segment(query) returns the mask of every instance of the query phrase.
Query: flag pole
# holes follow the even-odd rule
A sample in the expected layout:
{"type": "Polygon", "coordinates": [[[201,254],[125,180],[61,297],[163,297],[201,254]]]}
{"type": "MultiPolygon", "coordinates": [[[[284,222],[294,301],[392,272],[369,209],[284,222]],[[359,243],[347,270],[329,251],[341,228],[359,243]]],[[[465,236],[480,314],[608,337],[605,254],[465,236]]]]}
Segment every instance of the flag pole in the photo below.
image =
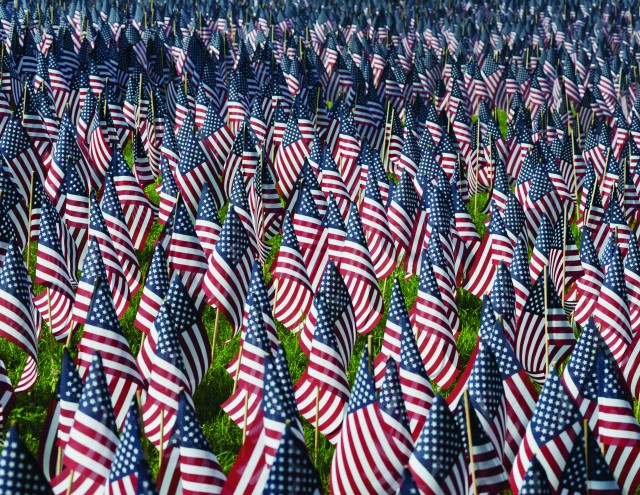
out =
{"type": "Polygon", "coordinates": [[[588,480],[589,467],[588,446],[588,419],[585,418],[583,421],[583,435],[584,445],[585,465],[587,477],[587,482],[588,480]]]}
{"type": "Polygon", "coordinates": [[[72,491],[73,484],[73,480],[75,475],[75,470],[73,469],[72,468],[70,472],[69,483],[66,491],[66,495],[71,495],[72,491]]]}
{"type": "Polygon", "coordinates": [[[547,266],[545,266],[543,270],[544,296],[544,320],[545,342],[546,370],[546,376],[548,376],[549,370],[549,344],[548,321],[547,311],[548,303],[547,278],[547,266]]]}
{"type": "Polygon", "coordinates": [[[164,414],[164,409],[160,409],[160,438],[159,451],[158,468],[160,471],[161,465],[162,467],[162,461],[164,450],[164,419],[165,421],[164,414]]]}
{"type": "Polygon", "coordinates": [[[248,391],[245,391],[244,412],[243,426],[242,437],[242,444],[244,444],[246,439],[247,433],[248,408],[248,403],[249,395],[248,391]]]}
{"type": "Polygon", "coordinates": [[[49,336],[49,343],[50,353],[52,364],[54,361],[54,353],[53,338],[52,317],[51,300],[50,289],[51,288],[47,287],[47,298],[48,314],[49,336]]]}
{"type": "Polygon", "coordinates": [[[219,309],[220,308],[216,307],[216,313],[214,326],[214,330],[212,342],[211,361],[213,365],[213,362],[215,353],[216,343],[218,333],[219,323],[219,309]]]}
{"type": "Polygon", "coordinates": [[[477,138],[476,155],[475,178],[475,189],[474,208],[476,215],[478,208],[478,200],[479,186],[478,182],[479,178],[479,171],[480,149],[480,137],[481,129],[480,120],[478,116],[477,125],[477,138]]]}
{"type": "Polygon", "coordinates": [[[30,192],[29,207],[28,218],[27,241],[26,240],[27,260],[27,271],[30,272],[30,262],[31,258],[30,253],[30,240],[31,236],[32,216],[34,189],[35,171],[31,171],[30,192]]]}
{"type": "Polygon", "coordinates": [[[368,366],[368,370],[369,374],[373,377],[373,366],[372,362],[373,356],[373,352],[372,348],[373,342],[373,337],[370,333],[367,338],[367,346],[368,366]]]}
{"type": "Polygon", "coordinates": [[[470,464],[470,468],[472,480],[473,490],[474,495],[478,495],[478,490],[476,478],[474,459],[473,450],[473,444],[471,428],[470,413],[469,400],[468,395],[468,391],[469,390],[465,389],[464,394],[464,402],[466,423],[467,435],[468,448],[469,452],[470,464]]]}
{"type": "Polygon", "coordinates": [[[576,223],[578,220],[579,209],[578,196],[578,188],[577,173],[575,159],[575,135],[573,130],[571,130],[570,135],[572,147],[572,159],[573,173],[575,194],[576,216],[576,223]]]}
{"type": "Polygon", "coordinates": [[[239,351],[239,355],[237,363],[237,367],[234,376],[234,382],[233,386],[232,395],[236,392],[239,378],[240,371],[242,360],[243,351],[243,347],[241,346],[239,351]]]}
{"type": "Polygon", "coordinates": [[[320,390],[319,386],[316,386],[316,391],[315,414],[315,421],[314,444],[314,450],[315,464],[317,465],[318,461],[319,439],[319,416],[320,394],[320,390]]]}
{"type": "Polygon", "coordinates": [[[567,208],[566,203],[564,207],[563,218],[563,239],[562,262],[562,275],[561,298],[561,302],[564,310],[565,304],[565,298],[566,276],[566,253],[567,235],[568,223],[567,208]]]}

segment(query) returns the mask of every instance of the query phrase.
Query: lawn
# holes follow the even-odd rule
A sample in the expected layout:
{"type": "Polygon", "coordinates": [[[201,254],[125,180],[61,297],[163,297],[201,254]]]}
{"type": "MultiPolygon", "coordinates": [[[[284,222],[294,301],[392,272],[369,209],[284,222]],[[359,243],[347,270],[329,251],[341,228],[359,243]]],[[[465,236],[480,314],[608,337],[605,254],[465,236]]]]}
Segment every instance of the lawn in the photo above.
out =
{"type": "MultiPolygon", "coordinates": [[[[224,471],[228,472],[233,464],[242,443],[242,432],[219,407],[232,393],[233,381],[224,368],[239,349],[239,336],[232,338],[232,329],[221,315],[214,362],[194,395],[194,401],[199,421],[224,471]]],[[[63,348],[51,340],[48,326],[44,326],[39,344],[39,377],[34,387],[29,391],[18,396],[16,405],[9,416],[9,420],[15,423],[22,438],[33,453],[37,453],[39,439],[50,400],[55,391],[63,348]]],[[[462,326],[462,330],[457,343],[463,365],[467,363],[476,341],[481,308],[480,300],[462,289],[458,289],[458,309],[462,326]]],[[[295,384],[307,365],[307,358],[298,345],[297,336],[278,324],[279,338],[286,352],[292,379],[295,384]]],[[[0,343],[0,356],[6,365],[13,384],[18,383],[27,356],[3,339],[0,343]]],[[[142,333],[133,326],[142,290],[132,298],[131,304],[121,323],[134,355],[139,351],[142,333]]],[[[320,436],[317,467],[326,488],[328,483],[331,460],[334,448],[320,436]]],[[[394,274],[400,279],[407,306],[412,307],[417,295],[418,277],[414,276],[405,281],[405,274],[399,267],[394,274]]],[[[144,251],[137,252],[142,272],[146,274],[153,252],[153,246],[161,231],[160,224],[155,224],[144,251]]],[[[358,336],[348,371],[349,382],[353,383],[360,355],[367,340],[367,336],[358,336]]],[[[374,356],[380,351],[387,318],[383,318],[372,333],[374,356]]],[[[473,210],[474,200],[469,203],[470,212],[480,235],[484,233],[486,216],[473,210]]],[[[215,310],[207,307],[203,316],[205,326],[212,339],[215,319],[215,310]]],[[[314,428],[303,420],[304,432],[310,451],[314,450],[314,428]]],[[[158,451],[148,442],[145,447],[150,464],[156,470],[158,462],[158,451]]],[[[280,238],[276,237],[269,242],[273,247],[265,268],[270,266],[279,246],[280,238]]],[[[30,245],[31,255],[31,277],[35,277],[36,243],[30,245]]],[[[74,335],[70,351],[75,355],[82,332],[82,326],[74,335]]],[[[388,282],[384,293],[385,307],[389,306],[392,283],[388,282]]],[[[484,193],[477,198],[479,212],[488,198],[488,194],[484,193]]],[[[158,196],[150,185],[146,190],[152,200],[157,203],[158,196]]],[[[506,115],[502,114],[499,119],[504,133],[506,115]]],[[[131,153],[128,147],[124,155],[131,161],[131,153]]],[[[37,294],[44,289],[36,285],[34,289],[37,294]]]]}

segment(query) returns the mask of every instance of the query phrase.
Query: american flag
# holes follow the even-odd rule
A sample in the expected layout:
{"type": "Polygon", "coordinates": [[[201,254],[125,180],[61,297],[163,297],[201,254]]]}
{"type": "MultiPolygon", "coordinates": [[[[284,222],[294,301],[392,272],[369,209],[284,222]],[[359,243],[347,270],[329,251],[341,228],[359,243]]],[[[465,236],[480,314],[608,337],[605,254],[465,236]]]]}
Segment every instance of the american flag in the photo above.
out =
{"type": "MultiPolygon", "coordinates": [[[[107,279],[111,288],[114,303],[118,317],[122,317],[126,311],[130,303],[130,294],[129,285],[118,254],[106,222],[97,200],[96,194],[92,191],[90,197],[90,213],[89,244],[95,239],[99,248],[99,253],[101,260],[106,272],[107,279]]],[[[137,257],[135,265],[131,266],[132,270],[137,268],[137,257]]],[[[89,253],[85,259],[86,265],[89,253]]],[[[130,273],[134,274],[137,272],[133,271],[130,273]]],[[[117,202],[117,197],[113,199],[117,202]]]]}
{"type": "Polygon", "coordinates": [[[560,299],[549,277],[545,271],[535,282],[523,309],[522,314],[518,322],[518,329],[514,349],[525,369],[536,382],[542,385],[546,376],[548,363],[561,362],[569,355],[575,342],[573,332],[568,322],[560,299]]]}
{"type": "Polygon", "coordinates": [[[312,424],[331,442],[335,445],[339,441],[344,413],[350,394],[346,373],[346,365],[339,351],[339,345],[334,332],[334,318],[331,304],[331,295],[320,292],[313,301],[316,309],[315,327],[313,333],[313,340],[310,347],[309,363],[306,369],[296,384],[296,400],[300,414],[312,424]]]}
{"type": "Polygon", "coordinates": [[[131,240],[135,249],[139,250],[144,247],[152,226],[159,210],[147,197],[120,151],[115,151],[110,169],[114,184],[131,240]]]}
{"type": "Polygon", "coordinates": [[[234,142],[234,137],[230,129],[224,122],[212,104],[209,104],[206,116],[201,128],[201,141],[202,147],[210,162],[214,165],[216,172],[219,176],[222,172],[226,159],[230,152],[234,142]]]}
{"type": "Polygon", "coordinates": [[[220,222],[214,196],[208,186],[205,186],[201,195],[195,222],[195,230],[201,246],[207,259],[213,253],[214,247],[219,239],[220,233],[222,228],[220,222]]]}
{"type": "Polygon", "coordinates": [[[247,328],[242,340],[240,357],[236,365],[235,376],[236,383],[235,392],[222,404],[222,408],[233,421],[246,431],[250,431],[259,420],[258,413],[264,389],[264,380],[265,358],[272,355],[271,348],[262,311],[256,296],[252,293],[248,293],[246,304],[248,311],[248,317],[247,328]]]}
{"type": "MultiPolygon", "coordinates": [[[[56,437],[56,443],[61,449],[65,448],[69,440],[69,436],[73,425],[74,417],[80,401],[83,388],[83,381],[72,359],[68,349],[63,349],[58,392],[59,407],[58,412],[58,427],[56,437]]],[[[56,452],[56,465],[58,456],[56,452]]]]}
{"type": "Polygon", "coordinates": [[[264,241],[260,234],[262,233],[256,227],[249,200],[247,193],[246,179],[241,170],[237,170],[235,174],[229,202],[230,206],[233,206],[235,211],[242,223],[251,243],[252,256],[263,261],[267,258],[270,248],[264,241]]]}
{"type": "Polygon", "coordinates": [[[289,369],[283,347],[279,345],[275,357],[267,356],[265,360],[264,390],[261,407],[263,419],[263,432],[265,443],[265,463],[268,468],[273,464],[282,437],[287,424],[292,424],[301,428],[299,415],[295,397],[295,392],[290,376],[289,369]]]}
{"type": "MultiPolygon", "coordinates": [[[[577,279],[574,287],[576,304],[574,314],[575,321],[581,325],[585,325],[596,310],[604,277],[604,273],[594,246],[588,229],[583,228],[580,246],[580,257],[582,272],[581,276],[577,279]]],[[[625,277],[627,273],[625,270],[625,277]]]]}
{"type": "MultiPolygon", "coordinates": [[[[112,174],[108,172],[105,177],[103,188],[103,193],[100,204],[100,209],[119,263],[128,285],[130,295],[135,295],[141,287],[142,281],[142,275],[140,269],[139,264],[126,222],[122,208],[119,201],[112,174]]],[[[93,207],[98,207],[94,203],[93,207]]]]}
{"type": "Polygon", "coordinates": [[[161,306],[169,288],[168,266],[164,250],[161,245],[156,245],[150,265],[149,265],[146,278],[134,324],[137,328],[148,336],[150,334],[153,322],[161,306]]]}
{"type": "Polygon", "coordinates": [[[557,490],[559,486],[561,477],[570,452],[570,448],[576,441],[582,430],[582,422],[580,414],[576,406],[572,402],[568,393],[556,371],[554,366],[550,366],[549,373],[530,421],[514,462],[510,477],[512,490],[517,491],[521,490],[527,472],[535,459],[540,463],[546,475],[553,490],[557,490]]]}
{"type": "Polygon", "coordinates": [[[396,445],[394,438],[388,433],[376,394],[373,380],[369,373],[369,363],[365,346],[358,369],[351,397],[347,407],[343,425],[331,466],[330,483],[331,492],[336,494],[351,493],[361,490],[366,492],[385,493],[395,493],[399,486],[406,457],[396,445]]]}
{"type": "Polygon", "coordinates": [[[106,485],[118,443],[117,428],[109,391],[100,355],[97,351],[93,357],[75,416],[67,445],[64,452],[63,469],[51,482],[55,493],[63,493],[71,487],[71,493],[85,493],[99,491],[106,485]]]}
{"type": "Polygon", "coordinates": [[[23,493],[40,494],[44,495],[51,493],[51,487],[40,466],[29,450],[27,446],[20,438],[15,427],[11,427],[6,436],[0,456],[0,462],[8,467],[0,472],[0,490],[8,492],[18,491],[23,493]]]}
{"type": "Polygon", "coordinates": [[[377,178],[372,171],[368,175],[362,201],[360,207],[360,215],[376,277],[380,280],[387,279],[395,269],[396,251],[395,243],[391,231],[386,209],[381,196],[377,178]]]}
{"type": "Polygon", "coordinates": [[[40,233],[38,237],[38,255],[36,265],[36,282],[45,286],[46,290],[34,299],[34,303],[39,312],[46,320],[54,337],[58,340],[64,340],[68,334],[75,294],[72,285],[72,278],[69,273],[58,232],[56,221],[61,221],[51,202],[47,201],[43,204],[40,228],[40,233]]]}
{"type": "Polygon", "coordinates": [[[76,166],[69,162],[65,172],[62,195],[64,193],[63,216],[69,233],[74,241],[77,253],[78,263],[82,263],[86,254],[90,219],[90,198],[85,184],[76,166]]]}
{"type": "MultiPolygon", "coordinates": [[[[161,174],[162,178],[159,193],[159,205],[158,220],[161,225],[165,225],[171,217],[180,192],[174,178],[169,161],[164,155],[161,159],[160,166],[161,174]]],[[[202,195],[206,194],[203,187],[202,195]]]]}
{"type": "Polygon", "coordinates": [[[135,491],[138,483],[138,470],[140,462],[143,457],[143,451],[141,443],[140,421],[139,416],[138,407],[134,399],[130,407],[123,427],[110,471],[106,492],[112,495],[126,495],[132,493],[139,493],[135,491]]]}
{"type": "Polygon", "coordinates": [[[169,487],[173,488],[175,492],[180,492],[186,495],[194,495],[202,493],[205,488],[208,493],[219,493],[225,481],[225,476],[201,428],[190,400],[184,390],[180,395],[175,429],[168,447],[165,452],[159,472],[157,484],[162,488],[169,487]]]}
{"type": "Polygon", "coordinates": [[[294,489],[299,495],[320,495],[322,491],[320,478],[310,458],[300,428],[292,424],[287,424],[285,428],[275,458],[271,467],[262,492],[265,495],[277,495],[289,489],[294,489]]]}
{"type": "Polygon", "coordinates": [[[625,279],[627,287],[627,292],[632,329],[634,333],[640,329],[640,299],[640,247],[636,242],[631,242],[625,258],[625,279]]]}
{"type": "Polygon", "coordinates": [[[38,374],[38,356],[37,341],[40,330],[40,325],[33,299],[32,283],[23,260],[21,251],[13,239],[10,243],[0,271],[0,291],[2,312],[0,316],[0,336],[13,343],[27,354],[26,364],[15,392],[23,392],[28,390],[35,384],[38,374]]]}
{"type": "Polygon", "coordinates": [[[399,363],[401,359],[400,355],[401,349],[401,339],[407,327],[413,336],[406,304],[398,278],[393,278],[391,296],[386,319],[384,335],[380,352],[376,357],[374,361],[374,376],[376,384],[376,388],[380,388],[383,381],[388,359],[392,358],[399,363]]]}
{"type": "Polygon", "coordinates": [[[598,391],[597,408],[597,423],[595,431],[600,443],[604,445],[604,451],[605,458],[612,470],[623,492],[631,493],[635,492],[640,484],[640,475],[637,468],[638,456],[640,452],[640,428],[634,414],[633,405],[629,398],[630,394],[626,384],[615,361],[604,352],[600,352],[597,358],[598,391]]]}
{"type": "Polygon", "coordinates": [[[347,230],[341,261],[339,268],[344,277],[344,281],[352,300],[357,331],[361,334],[370,333],[384,314],[384,304],[381,292],[368,249],[361,221],[358,212],[356,203],[352,203],[351,209],[349,214],[347,230]]]}
{"type": "Polygon", "coordinates": [[[599,298],[594,315],[595,321],[599,324],[604,339],[614,358],[621,364],[632,341],[632,337],[626,285],[623,268],[622,255],[618,246],[614,244],[611,254],[611,260],[607,267],[599,298]]]}
{"type": "Polygon", "coordinates": [[[128,343],[116,315],[107,280],[101,278],[97,283],[85,323],[81,341],[78,345],[78,355],[77,359],[80,376],[86,378],[94,353],[99,352],[102,357],[103,366],[112,398],[117,425],[121,426],[124,422],[131,400],[142,385],[142,381],[128,343]]]}
{"type": "MultiPolygon", "coordinates": [[[[343,216],[332,193],[330,192],[327,203],[327,210],[322,221],[322,229],[326,236],[326,250],[328,259],[332,261],[339,267],[342,260],[342,253],[343,253],[347,230],[343,216]]],[[[318,245],[312,247],[316,250],[320,249],[318,245]]]]}
{"type": "Polygon", "coordinates": [[[311,309],[313,298],[313,290],[304,264],[304,260],[289,213],[285,213],[282,222],[282,238],[280,248],[271,265],[270,270],[272,277],[269,287],[274,299],[274,317],[284,326],[291,331],[297,331],[311,309]]]}
{"type": "Polygon", "coordinates": [[[175,270],[185,275],[189,274],[202,275],[207,271],[208,266],[207,259],[196,232],[193,218],[187,208],[186,204],[179,197],[175,207],[174,218],[174,222],[168,255],[169,267],[171,271],[175,270]]]}
{"type": "Polygon", "coordinates": [[[310,355],[314,330],[319,312],[320,299],[329,305],[332,318],[332,323],[337,343],[337,349],[344,367],[346,368],[355,343],[356,329],[353,305],[347,288],[342,277],[334,263],[330,261],[327,265],[320,286],[316,292],[311,310],[307,317],[299,342],[300,347],[306,355],[310,355]]]}
{"type": "Polygon", "coordinates": [[[387,211],[390,229],[392,234],[396,239],[396,247],[398,256],[400,256],[409,249],[411,242],[411,229],[418,202],[418,196],[416,192],[411,178],[408,173],[403,173],[398,184],[393,193],[390,205],[387,211]]]}
{"type": "Polygon", "coordinates": [[[322,160],[319,166],[319,182],[320,188],[329,202],[329,197],[333,196],[342,217],[346,219],[348,215],[351,202],[350,194],[345,184],[342,176],[335,162],[333,157],[327,147],[325,147],[322,160]]]}
{"type": "Polygon", "coordinates": [[[417,299],[411,313],[412,322],[417,331],[417,339],[421,354],[428,376],[442,388],[446,388],[451,385],[459,373],[458,366],[459,356],[456,346],[446,307],[443,301],[428,250],[424,250],[422,256],[420,279],[417,299]],[[432,348],[440,349],[437,353],[431,353],[432,348]]]}
{"type": "Polygon", "coordinates": [[[209,258],[209,266],[202,284],[210,303],[223,313],[237,332],[242,322],[242,313],[251,271],[252,256],[250,240],[233,205],[227,213],[218,242],[215,246],[213,254],[209,258]]]}
{"type": "MultiPolygon", "coordinates": [[[[489,345],[480,339],[479,346],[467,384],[469,411],[472,417],[471,421],[474,469],[476,481],[479,491],[496,489],[503,490],[508,488],[508,474],[503,465],[504,445],[506,433],[506,399],[502,379],[496,358],[489,345]]],[[[464,410],[463,404],[458,403],[458,410],[464,410]]]]}
{"type": "Polygon", "coordinates": [[[413,448],[413,438],[411,432],[400,381],[398,374],[398,366],[396,362],[393,358],[389,358],[387,362],[386,370],[378,401],[380,413],[388,429],[387,432],[392,439],[393,451],[392,455],[397,456],[404,466],[411,455],[413,448]]]}
{"type": "Polygon", "coordinates": [[[454,416],[446,402],[439,393],[436,393],[424,426],[420,435],[416,442],[415,448],[408,464],[414,480],[421,493],[467,493],[469,482],[463,435],[454,416]]]}
{"type": "Polygon", "coordinates": [[[142,407],[144,428],[148,439],[158,448],[162,444],[163,450],[167,448],[175,427],[181,389],[187,389],[188,384],[184,367],[182,353],[178,338],[177,330],[171,316],[169,306],[165,303],[161,308],[154,322],[154,326],[158,336],[157,343],[148,380],[148,389],[142,393],[142,407]]]}
{"type": "Polygon", "coordinates": [[[11,174],[12,180],[24,200],[28,201],[30,191],[31,173],[35,173],[37,177],[43,180],[44,176],[42,166],[43,162],[42,157],[34,145],[31,139],[22,125],[16,118],[10,118],[4,128],[0,140],[0,152],[5,160],[7,171],[11,174]]]}
{"type": "Polygon", "coordinates": [[[197,212],[199,200],[205,184],[208,185],[216,200],[216,206],[221,208],[223,201],[223,197],[222,187],[218,177],[213,169],[209,164],[207,156],[203,150],[202,145],[193,132],[189,129],[185,134],[185,138],[180,146],[181,153],[175,172],[175,181],[183,199],[192,215],[195,216],[197,212]]]}
{"type": "Polygon", "coordinates": [[[298,123],[297,119],[290,117],[287,124],[281,144],[279,148],[274,162],[275,170],[279,180],[277,184],[278,191],[285,200],[289,198],[293,191],[297,178],[301,171],[306,157],[308,156],[308,149],[304,142],[298,123]]]}
{"type": "Polygon", "coordinates": [[[516,322],[515,317],[516,297],[512,278],[505,264],[501,263],[497,268],[493,285],[491,289],[490,296],[491,304],[496,314],[502,317],[503,325],[506,334],[512,343],[515,339],[515,328],[516,322]]]}

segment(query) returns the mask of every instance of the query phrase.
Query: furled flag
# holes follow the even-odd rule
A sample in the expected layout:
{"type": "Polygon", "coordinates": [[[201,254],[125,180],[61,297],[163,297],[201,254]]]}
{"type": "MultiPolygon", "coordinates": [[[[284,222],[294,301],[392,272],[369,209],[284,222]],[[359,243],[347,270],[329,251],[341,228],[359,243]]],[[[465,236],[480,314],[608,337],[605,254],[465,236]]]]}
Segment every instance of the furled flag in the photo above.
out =
{"type": "Polygon", "coordinates": [[[86,493],[102,494],[107,481],[118,442],[117,428],[109,391],[100,355],[97,351],[93,357],[75,416],[68,443],[64,451],[63,470],[52,481],[54,492],[75,494],[86,493]]]}
{"type": "Polygon", "coordinates": [[[300,326],[310,311],[313,300],[313,292],[304,263],[304,259],[298,243],[289,213],[285,212],[282,223],[282,238],[280,247],[271,265],[270,270],[272,277],[268,285],[274,301],[274,317],[284,326],[291,331],[301,331],[300,326]]]}
{"type": "Polygon", "coordinates": [[[333,309],[330,304],[331,295],[321,293],[316,296],[314,303],[316,310],[316,319],[310,351],[308,366],[296,384],[296,400],[300,414],[312,424],[331,442],[335,445],[339,440],[344,412],[350,393],[346,373],[346,366],[339,352],[339,348],[333,328],[334,324],[333,309]]]}
{"type": "Polygon", "coordinates": [[[177,331],[173,322],[168,305],[164,304],[161,308],[154,323],[158,336],[156,349],[148,382],[148,389],[142,393],[142,404],[144,429],[149,440],[158,448],[161,444],[166,450],[175,426],[180,392],[188,387],[177,331]]]}
{"type": "MultiPolygon", "coordinates": [[[[90,205],[90,219],[89,244],[95,239],[99,248],[97,255],[99,256],[106,272],[106,276],[110,286],[117,315],[119,318],[123,316],[127,309],[130,303],[130,292],[128,283],[117,251],[97,200],[96,193],[92,191],[90,205]]],[[[135,275],[136,267],[139,273],[136,257],[136,265],[130,265],[131,269],[131,275],[135,275]]],[[[89,253],[84,261],[86,266],[89,253]]],[[[135,276],[131,281],[136,281],[135,276]]],[[[85,267],[83,264],[83,276],[85,267]]]]}
{"type": "Polygon", "coordinates": [[[0,297],[3,310],[0,314],[0,336],[13,343],[27,354],[26,364],[16,389],[17,393],[29,390],[35,384],[38,374],[38,356],[37,341],[39,333],[39,320],[36,311],[31,280],[23,260],[21,251],[13,239],[9,244],[8,250],[0,271],[0,297]]]}
{"type": "Polygon", "coordinates": [[[428,376],[442,388],[446,388],[453,383],[459,372],[458,368],[459,356],[445,306],[443,302],[428,251],[424,249],[422,257],[420,280],[416,302],[411,312],[411,319],[417,331],[417,340],[420,351],[428,376]]]}
{"type": "Polygon", "coordinates": [[[574,292],[575,292],[575,303],[574,318],[577,323],[583,326],[586,325],[590,317],[594,314],[599,302],[600,293],[604,276],[602,268],[588,229],[583,228],[580,246],[580,258],[582,270],[582,274],[576,281],[574,292]]]}
{"type": "Polygon", "coordinates": [[[253,260],[250,241],[245,229],[234,208],[230,207],[223,225],[219,240],[215,246],[213,254],[209,258],[209,266],[203,281],[203,289],[207,296],[209,303],[224,314],[236,332],[240,327],[242,320],[242,314],[253,260]]]}
{"type": "Polygon", "coordinates": [[[176,423],[171,440],[168,447],[163,453],[163,457],[159,471],[157,484],[161,488],[161,493],[181,493],[185,495],[198,495],[204,493],[219,494],[225,481],[225,476],[201,428],[190,400],[184,390],[180,394],[176,423]],[[172,490],[165,490],[170,486],[172,490]]]}
{"type": "Polygon", "coordinates": [[[468,493],[469,481],[463,434],[447,404],[440,394],[436,393],[425,423],[408,464],[414,480],[421,493],[426,494],[449,493],[464,494],[468,493]]]}
{"type": "Polygon", "coordinates": [[[369,373],[369,363],[366,345],[359,366],[338,442],[331,466],[330,487],[333,494],[346,494],[358,492],[394,494],[397,490],[403,473],[403,462],[406,458],[396,446],[393,438],[388,432],[376,395],[374,383],[369,373]]]}
{"type": "Polygon", "coordinates": [[[124,495],[135,494],[138,481],[138,468],[143,456],[143,451],[141,443],[140,421],[139,416],[138,406],[134,398],[129,407],[125,422],[123,427],[110,471],[106,493],[112,495],[124,495]]]}
{"type": "Polygon", "coordinates": [[[3,443],[2,453],[0,455],[0,463],[3,467],[0,471],[0,493],[6,494],[23,495],[36,495],[40,494],[47,495],[52,493],[50,484],[45,477],[41,468],[25,444],[20,438],[15,427],[11,427],[3,443]]]}
{"type": "Polygon", "coordinates": [[[64,256],[56,222],[59,218],[51,201],[45,201],[43,205],[38,242],[38,253],[36,265],[36,282],[44,286],[45,290],[34,299],[34,304],[49,326],[53,336],[59,341],[66,339],[69,330],[75,294],[72,285],[72,279],[64,256]]]}
{"type": "Polygon", "coordinates": [[[147,275],[134,322],[135,327],[149,336],[154,321],[166,295],[169,288],[168,265],[164,250],[160,244],[157,244],[154,251],[150,264],[148,268],[147,275]]]}
{"type": "Polygon", "coordinates": [[[380,288],[371,259],[356,203],[352,203],[349,215],[346,236],[339,269],[342,274],[353,305],[357,332],[361,334],[370,333],[384,314],[384,304],[380,288]]]}
{"type": "Polygon", "coordinates": [[[77,359],[80,376],[85,379],[92,362],[92,358],[95,352],[99,352],[102,357],[103,367],[111,395],[117,425],[121,426],[124,422],[129,406],[134,396],[142,385],[142,380],[128,343],[117,317],[109,289],[107,280],[101,278],[97,283],[85,323],[81,341],[78,345],[78,354],[77,359]]]}
{"type": "Polygon", "coordinates": [[[549,480],[552,490],[558,490],[562,474],[572,446],[579,436],[582,429],[582,421],[578,410],[561,381],[553,365],[551,364],[547,379],[542,390],[526,433],[520,446],[511,473],[511,487],[515,493],[519,492],[522,488],[526,473],[535,459],[540,463],[549,480]]]}

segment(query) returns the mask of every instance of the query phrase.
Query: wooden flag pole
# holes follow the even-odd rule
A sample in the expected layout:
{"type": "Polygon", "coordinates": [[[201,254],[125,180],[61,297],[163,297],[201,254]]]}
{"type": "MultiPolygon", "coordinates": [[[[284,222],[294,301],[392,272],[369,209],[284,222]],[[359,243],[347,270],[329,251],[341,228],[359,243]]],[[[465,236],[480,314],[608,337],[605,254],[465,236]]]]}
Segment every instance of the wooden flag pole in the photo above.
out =
{"type": "Polygon", "coordinates": [[[588,479],[589,467],[588,444],[588,419],[585,418],[583,421],[583,438],[584,444],[585,466],[587,475],[587,479],[588,479]]]}
{"type": "Polygon", "coordinates": [[[549,362],[549,344],[548,321],[547,312],[548,302],[547,279],[547,267],[545,266],[543,270],[544,296],[544,320],[545,342],[546,370],[547,377],[550,369],[549,362]]]}
{"type": "Polygon", "coordinates": [[[481,127],[480,120],[478,117],[477,124],[477,140],[476,153],[475,176],[475,187],[474,208],[476,215],[478,208],[478,202],[479,186],[478,182],[479,178],[479,171],[480,149],[480,139],[481,127]]]}
{"type": "Polygon", "coordinates": [[[575,135],[573,131],[570,134],[572,146],[572,157],[573,175],[574,181],[575,197],[576,213],[575,211],[576,217],[576,224],[578,220],[579,211],[578,194],[578,188],[577,173],[575,159],[575,135]]]}
{"type": "Polygon", "coordinates": [[[472,480],[473,490],[474,495],[478,495],[478,490],[475,471],[475,467],[473,451],[473,444],[471,428],[470,414],[470,410],[468,394],[468,390],[465,389],[464,394],[464,402],[466,423],[467,435],[468,448],[470,461],[470,468],[472,480]]]}
{"type": "Polygon", "coordinates": [[[49,335],[49,342],[50,354],[52,362],[54,362],[54,354],[53,335],[52,320],[51,297],[50,292],[51,292],[49,287],[47,287],[47,299],[48,313],[49,335]]]}
{"type": "Polygon", "coordinates": [[[211,361],[213,363],[215,353],[217,336],[218,335],[219,321],[219,308],[216,307],[216,313],[214,326],[214,330],[212,342],[211,361]]]}
{"type": "Polygon", "coordinates": [[[316,392],[315,415],[315,429],[314,436],[315,434],[314,441],[314,452],[315,464],[317,465],[318,461],[319,439],[319,415],[320,395],[320,391],[319,386],[316,386],[316,392]]]}
{"type": "Polygon", "coordinates": [[[161,409],[160,414],[160,433],[159,454],[158,465],[158,469],[159,471],[162,465],[162,461],[164,450],[164,411],[165,410],[161,409]]]}
{"type": "Polygon", "coordinates": [[[562,275],[561,298],[561,302],[564,310],[565,304],[565,298],[566,276],[566,254],[567,234],[568,224],[567,207],[565,204],[563,215],[563,227],[564,231],[563,234],[562,267],[562,275]]]}
{"type": "Polygon", "coordinates": [[[232,395],[236,393],[239,377],[242,360],[243,351],[243,347],[241,345],[239,352],[238,360],[237,363],[237,367],[234,376],[234,382],[232,391],[232,395]]]}
{"type": "Polygon", "coordinates": [[[244,413],[243,425],[242,438],[242,444],[244,444],[246,439],[247,433],[248,408],[248,403],[249,395],[248,391],[245,391],[244,413]]]}
{"type": "Polygon", "coordinates": [[[73,486],[73,480],[75,475],[75,471],[73,468],[70,472],[69,479],[69,483],[67,488],[66,495],[71,495],[73,486]]]}
{"type": "Polygon", "coordinates": [[[373,361],[372,363],[373,355],[373,351],[372,347],[373,343],[373,337],[370,333],[367,338],[367,346],[368,366],[368,370],[369,374],[373,377],[373,361]]]}
{"type": "Polygon", "coordinates": [[[34,189],[35,171],[31,171],[30,192],[29,207],[28,216],[28,220],[27,239],[26,243],[27,257],[27,271],[30,272],[30,262],[31,258],[30,253],[30,240],[31,236],[32,216],[33,203],[34,193],[34,189]]]}

